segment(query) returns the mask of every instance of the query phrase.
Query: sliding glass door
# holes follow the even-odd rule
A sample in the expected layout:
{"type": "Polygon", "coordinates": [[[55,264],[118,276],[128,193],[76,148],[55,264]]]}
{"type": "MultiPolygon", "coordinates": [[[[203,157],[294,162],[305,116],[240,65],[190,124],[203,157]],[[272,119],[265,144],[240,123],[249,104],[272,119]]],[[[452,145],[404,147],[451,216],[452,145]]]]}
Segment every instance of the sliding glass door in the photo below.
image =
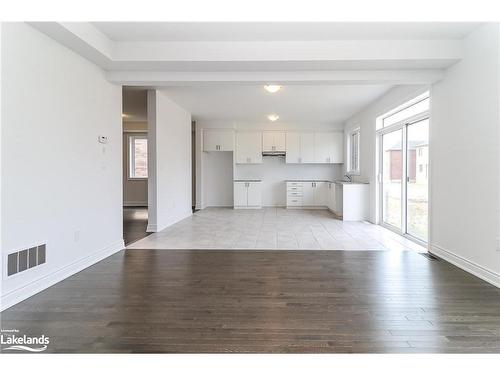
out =
{"type": "Polygon", "coordinates": [[[397,124],[380,132],[380,148],[381,152],[379,168],[381,175],[380,197],[381,217],[382,224],[397,232],[411,237],[422,242],[428,242],[428,189],[429,167],[429,117],[419,117],[410,122],[397,124]]]}
{"type": "Polygon", "coordinates": [[[384,223],[401,231],[402,225],[402,197],[403,157],[403,131],[400,129],[382,135],[382,219],[384,223]]]}
{"type": "Polygon", "coordinates": [[[406,196],[406,232],[410,235],[427,243],[428,235],[428,189],[429,167],[429,149],[428,145],[429,137],[429,119],[423,119],[423,120],[407,125],[407,173],[406,196]]]}

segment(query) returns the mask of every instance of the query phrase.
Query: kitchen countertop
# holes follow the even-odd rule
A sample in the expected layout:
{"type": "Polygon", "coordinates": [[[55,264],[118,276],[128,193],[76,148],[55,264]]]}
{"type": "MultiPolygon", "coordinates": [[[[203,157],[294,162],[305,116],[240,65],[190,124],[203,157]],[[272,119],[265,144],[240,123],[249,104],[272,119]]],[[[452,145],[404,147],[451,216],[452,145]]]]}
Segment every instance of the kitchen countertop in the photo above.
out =
{"type": "Polygon", "coordinates": [[[285,182],[332,182],[332,181],[320,179],[287,179],[289,180],[285,180],[285,182]]]}
{"type": "Polygon", "coordinates": [[[330,182],[344,185],[367,185],[370,183],[366,182],[351,182],[345,181],[335,180],[330,182]]]}
{"type": "Polygon", "coordinates": [[[366,182],[352,182],[337,180],[333,180],[313,179],[291,179],[289,180],[285,180],[285,182],[324,182],[335,183],[345,185],[356,185],[360,184],[364,185],[365,184],[370,184],[366,182]]]}

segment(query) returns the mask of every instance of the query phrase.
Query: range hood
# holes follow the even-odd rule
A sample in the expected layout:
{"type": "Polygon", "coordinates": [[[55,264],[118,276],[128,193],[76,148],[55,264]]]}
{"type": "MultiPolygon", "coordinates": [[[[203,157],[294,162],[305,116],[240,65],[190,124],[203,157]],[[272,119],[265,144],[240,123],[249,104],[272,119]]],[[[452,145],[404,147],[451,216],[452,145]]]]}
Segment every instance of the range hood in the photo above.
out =
{"type": "Polygon", "coordinates": [[[286,154],[286,152],[284,151],[263,151],[262,154],[264,156],[285,156],[286,154]]]}

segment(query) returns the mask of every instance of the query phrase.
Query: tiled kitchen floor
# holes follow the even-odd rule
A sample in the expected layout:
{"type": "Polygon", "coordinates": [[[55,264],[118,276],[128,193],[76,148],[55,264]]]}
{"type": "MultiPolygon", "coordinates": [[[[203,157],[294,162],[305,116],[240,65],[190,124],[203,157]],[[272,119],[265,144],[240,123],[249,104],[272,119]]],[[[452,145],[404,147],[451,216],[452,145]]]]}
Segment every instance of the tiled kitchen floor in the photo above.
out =
{"type": "Polygon", "coordinates": [[[425,248],[380,226],[364,222],[346,222],[336,219],[334,215],[327,210],[288,210],[284,208],[265,208],[258,210],[234,210],[230,208],[208,208],[196,212],[190,217],[162,231],[153,234],[128,246],[131,249],[304,249],[343,250],[412,250],[424,253],[425,248]]]}

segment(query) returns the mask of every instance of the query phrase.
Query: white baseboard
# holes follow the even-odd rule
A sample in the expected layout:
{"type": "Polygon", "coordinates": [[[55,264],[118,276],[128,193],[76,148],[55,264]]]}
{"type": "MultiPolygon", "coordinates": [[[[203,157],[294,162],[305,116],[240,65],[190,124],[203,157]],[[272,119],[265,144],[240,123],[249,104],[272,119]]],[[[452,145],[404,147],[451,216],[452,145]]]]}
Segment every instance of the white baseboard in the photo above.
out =
{"type": "Polygon", "coordinates": [[[430,253],[449,262],[465,271],[470,273],[495,286],[500,289],[500,274],[496,273],[481,266],[460,256],[455,254],[449,250],[447,250],[440,246],[431,243],[430,248],[430,253]]]}
{"type": "Polygon", "coordinates": [[[153,233],[157,232],[157,224],[150,224],[148,223],[146,230],[147,233],[153,233]]]}
{"type": "Polygon", "coordinates": [[[153,233],[161,231],[189,217],[193,215],[193,214],[191,207],[188,211],[181,216],[175,220],[161,227],[158,226],[158,224],[150,224],[148,223],[146,230],[146,232],[151,233],[153,233]]]}
{"type": "Polygon", "coordinates": [[[148,202],[146,201],[124,201],[123,204],[124,207],[146,207],[148,206],[148,202]]]}
{"type": "Polygon", "coordinates": [[[49,274],[31,282],[30,283],[3,295],[1,299],[1,311],[2,311],[38,293],[63,280],[85,269],[125,248],[123,239],[122,239],[90,255],[52,272],[49,274]]]}

